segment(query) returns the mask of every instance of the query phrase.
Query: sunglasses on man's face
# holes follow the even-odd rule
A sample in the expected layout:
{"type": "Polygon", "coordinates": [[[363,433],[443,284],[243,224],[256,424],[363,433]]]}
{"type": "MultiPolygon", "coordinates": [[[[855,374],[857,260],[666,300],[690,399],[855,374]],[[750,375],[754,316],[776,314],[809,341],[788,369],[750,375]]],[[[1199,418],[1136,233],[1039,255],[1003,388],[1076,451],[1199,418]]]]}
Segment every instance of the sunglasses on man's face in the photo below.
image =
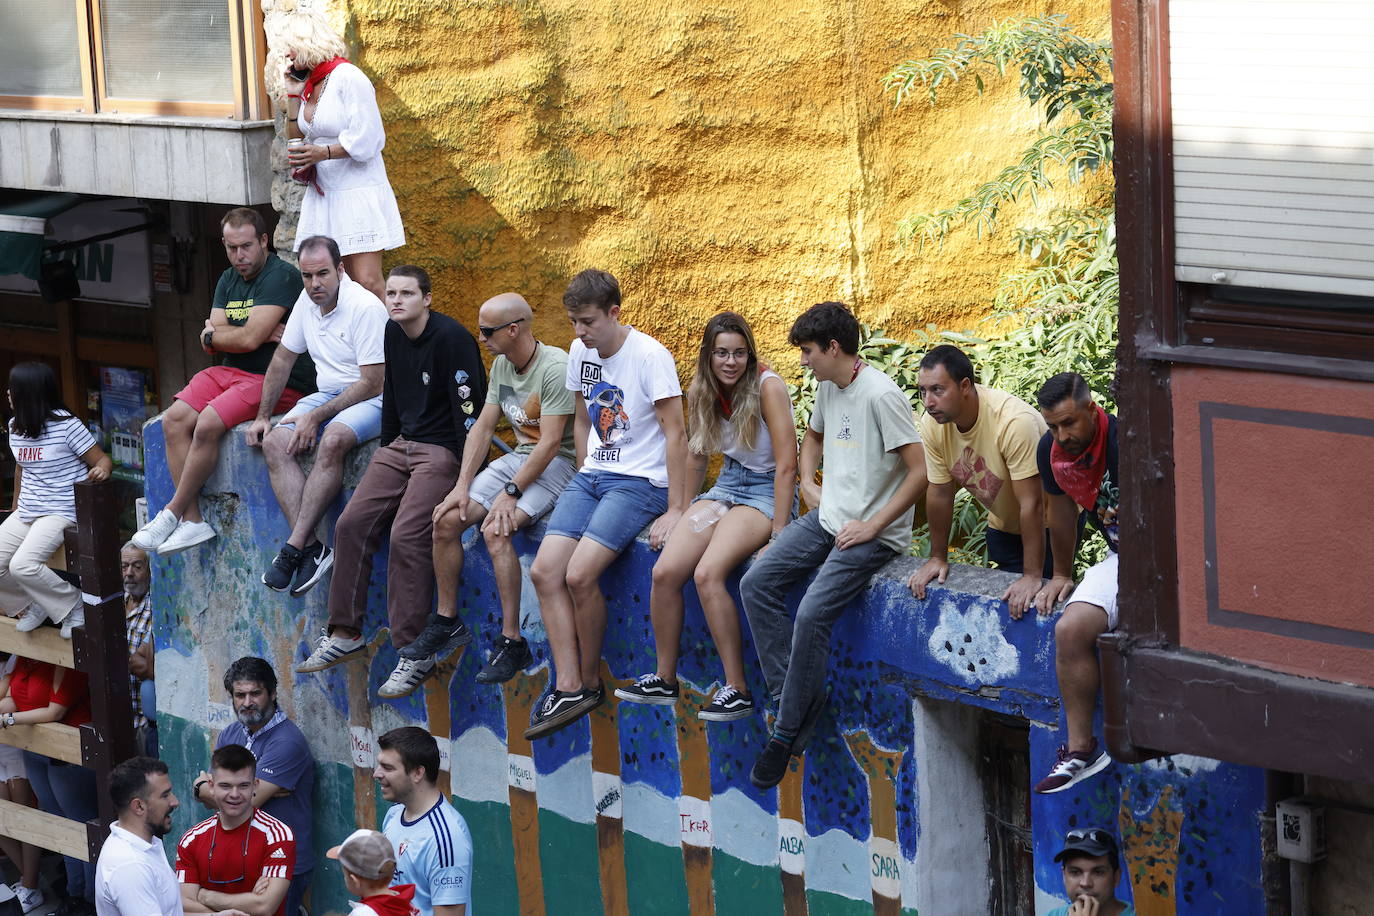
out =
{"type": "Polygon", "coordinates": [[[493,327],[488,327],[479,325],[478,330],[483,337],[489,338],[493,336],[499,331],[505,328],[520,323],[526,319],[522,318],[507,322],[501,325],[493,327]]]}

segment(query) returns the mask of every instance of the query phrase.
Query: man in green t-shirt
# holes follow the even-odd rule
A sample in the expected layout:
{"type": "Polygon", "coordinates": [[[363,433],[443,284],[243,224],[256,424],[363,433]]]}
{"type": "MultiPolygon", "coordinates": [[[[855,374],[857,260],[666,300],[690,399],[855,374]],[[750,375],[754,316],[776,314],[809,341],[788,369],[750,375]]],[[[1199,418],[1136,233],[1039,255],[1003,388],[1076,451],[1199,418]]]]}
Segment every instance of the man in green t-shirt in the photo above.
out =
{"type": "MultiPolygon", "coordinates": [[[[222,239],[232,266],[223,273],[216,287],[211,311],[199,338],[206,354],[222,356],[222,363],[196,373],[162,417],[169,470],[176,490],[170,502],[133,536],[132,542],[141,549],[167,555],[204,543],[217,535],[203,519],[199,507],[199,491],[217,465],[220,441],[228,430],[257,416],[264,375],[283,332],[287,316],[304,286],[298,271],[269,251],[267,227],[262,215],[250,208],[235,208],[222,217],[222,239]]],[[[298,360],[273,413],[289,410],[301,396],[314,390],[314,365],[306,358],[298,360]]]]}
{"type": "Polygon", "coordinates": [[[429,661],[411,668],[418,684],[438,657],[471,640],[471,634],[458,616],[457,593],[464,555],[461,536],[470,527],[478,524],[488,549],[502,607],[502,628],[486,666],[476,675],[480,683],[506,682],[533,660],[520,628],[521,569],[511,541],[514,532],[547,514],[576,472],[573,427],[574,397],[565,384],[568,352],[536,340],[531,329],[532,309],[519,294],[505,293],[487,300],[479,309],[479,339],[494,356],[484,406],[465,441],[459,477],[453,489],[434,510],[433,555],[439,609],[415,641],[398,651],[403,658],[429,661]],[[482,469],[497,425],[503,415],[515,433],[517,447],[482,469]]]}

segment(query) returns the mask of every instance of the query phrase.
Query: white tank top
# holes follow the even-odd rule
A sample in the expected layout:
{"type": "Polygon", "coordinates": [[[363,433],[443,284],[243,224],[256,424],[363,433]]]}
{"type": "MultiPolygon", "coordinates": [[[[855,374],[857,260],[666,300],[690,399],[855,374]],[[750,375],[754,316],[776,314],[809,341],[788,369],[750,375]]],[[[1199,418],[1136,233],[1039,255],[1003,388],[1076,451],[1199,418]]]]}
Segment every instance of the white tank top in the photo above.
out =
{"type": "MultiPolygon", "coordinates": [[[[748,450],[738,441],[734,422],[730,419],[722,418],[722,451],[724,455],[736,461],[748,469],[760,473],[772,473],[776,466],[770,432],[760,410],[759,425],[753,449],[748,450]]],[[[771,370],[764,370],[759,379],[760,389],[767,378],[781,378],[771,370]]]]}

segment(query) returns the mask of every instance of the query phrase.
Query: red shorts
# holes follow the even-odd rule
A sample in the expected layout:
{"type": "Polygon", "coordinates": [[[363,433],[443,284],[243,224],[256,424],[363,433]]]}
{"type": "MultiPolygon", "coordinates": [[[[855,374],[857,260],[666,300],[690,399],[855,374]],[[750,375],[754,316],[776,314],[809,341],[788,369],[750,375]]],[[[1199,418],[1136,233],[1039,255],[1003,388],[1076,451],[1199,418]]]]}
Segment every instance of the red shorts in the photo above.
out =
{"type": "MultiPolygon", "coordinates": [[[[257,417],[261,399],[264,376],[227,366],[214,366],[196,373],[175,397],[184,402],[198,413],[211,406],[228,429],[257,417]]],[[[289,410],[302,395],[294,389],[285,388],[272,413],[279,414],[289,410]]]]}

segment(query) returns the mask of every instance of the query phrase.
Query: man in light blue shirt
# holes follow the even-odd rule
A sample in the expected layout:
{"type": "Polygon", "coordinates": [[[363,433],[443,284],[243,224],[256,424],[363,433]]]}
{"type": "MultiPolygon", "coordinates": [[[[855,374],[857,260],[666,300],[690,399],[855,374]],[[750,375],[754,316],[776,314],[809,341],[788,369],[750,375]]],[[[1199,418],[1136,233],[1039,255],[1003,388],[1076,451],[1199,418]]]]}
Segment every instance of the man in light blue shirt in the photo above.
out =
{"type": "Polygon", "coordinates": [[[378,738],[379,749],[374,773],[386,801],[393,803],[386,813],[382,831],[396,849],[397,862],[393,885],[415,884],[413,904],[422,916],[471,916],[472,841],[464,819],[438,789],[439,753],[436,739],[421,728],[410,726],[391,730],[378,738]]]}
{"type": "Polygon", "coordinates": [[[1119,847],[1114,837],[1102,828],[1091,827],[1071,830],[1066,836],[1064,848],[1055,856],[1055,861],[1061,863],[1066,895],[1072,903],[1051,911],[1047,916],[1136,916],[1133,907],[1117,898],[1115,892],[1121,876],[1119,847]]]}

